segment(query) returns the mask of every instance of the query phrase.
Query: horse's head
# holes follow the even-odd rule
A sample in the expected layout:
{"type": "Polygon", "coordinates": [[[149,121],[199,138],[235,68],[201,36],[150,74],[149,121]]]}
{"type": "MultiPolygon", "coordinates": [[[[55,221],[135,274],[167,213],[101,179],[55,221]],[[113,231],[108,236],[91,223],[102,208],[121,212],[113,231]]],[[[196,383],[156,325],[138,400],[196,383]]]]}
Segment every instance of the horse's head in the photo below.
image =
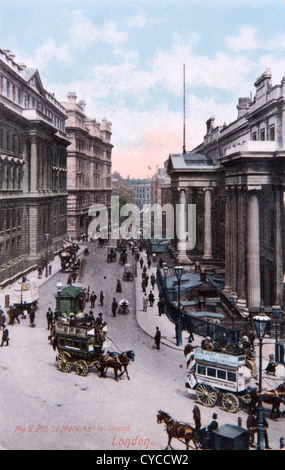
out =
{"type": "Polygon", "coordinates": [[[130,360],[134,361],[135,357],[135,355],[134,351],[130,350],[131,351],[126,351],[125,353],[130,360]]]}
{"type": "Polygon", "coordinates": [[[157,418],[157,423],[160,424],[163,422],[163,418],[162,413],[161,411],[158,411],[157,418]]]}
{"type": "Polygon", "coordinates": [[[170,420],[168,419],[172,419],[171,418],[168,414],[161,410],[159,410],[157,416],[157,423],[160,424],[163,422],[166,422],[170,420]]]}

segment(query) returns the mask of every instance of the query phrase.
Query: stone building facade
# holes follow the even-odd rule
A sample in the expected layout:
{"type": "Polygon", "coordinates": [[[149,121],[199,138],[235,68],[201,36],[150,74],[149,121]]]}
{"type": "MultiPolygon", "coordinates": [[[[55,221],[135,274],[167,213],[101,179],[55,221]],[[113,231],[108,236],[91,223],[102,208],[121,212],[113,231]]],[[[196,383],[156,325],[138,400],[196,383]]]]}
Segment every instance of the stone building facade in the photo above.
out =
{"type": "Polygon", "coordinates": [[[67,173],[67,147],[69,143],[66,138],[65,129],[66,114],[63,107],[52,94],[45,90],[38,71],[17,63],[14,56],[10,51],[0,49],[0,215],[0,288],[28,271],[35,268],[45,259],[52,259],[55,252],[60,250],[66,231],[66,215],[67,193],[66,189],[67,173]]]}
{"type": "MultiPolygon", "coordinates": [[[[225,272],[225,292],[236,292],[238,299],[238,305],[253,310],[259,309],[262,301],[265,305],[284,305],[284,201],[285,179],[285,78],[277,85],[273,86],[271,80],[271,72],[268,68],[255,82],[255,97],[240,98],[237,106],[238,114],[237,119],[229,125],[215,126],[213,116],[207,122],[207,130],[203,143],[192,151],[184,154],[170,155],[168,169],[175,197],[185,202],[200,202],[197,218],[197,245],[196,250],[207,263],[224,260],[225,272]],[[204,252],[199,251],[199,242],[204,252]]],[[[180,252],[180,256],[187,262],[184,252],[180,252]]],[[[189,252],[187,256],[189,262],[193,253],[189,252]]],[[[179,255],[179,239],[176,245],[179,255]]]]}
{"type": "Polygon", "coordinates": [[[68,157],[67,164],[68,170],[67,185],[68,193],[67,216],[67,231],[69,236],[73,239],[77,239],[88,232],[88,228],[91,218],[88,214],[91,206],[96,203],[103,204],[109,209],[111,205],[112,186],[111,181],[112,157],[111,130],[112,126],[110,122],[105,119],[101,122],[88,118],[85,113],[85,107],[86,105],[84,101],[77,101],[77,96],[73,91],[67,94],[67,101],[62,103],[68,118],[66,124],[66,133],[71,143],[68,149],[68,157]]]}

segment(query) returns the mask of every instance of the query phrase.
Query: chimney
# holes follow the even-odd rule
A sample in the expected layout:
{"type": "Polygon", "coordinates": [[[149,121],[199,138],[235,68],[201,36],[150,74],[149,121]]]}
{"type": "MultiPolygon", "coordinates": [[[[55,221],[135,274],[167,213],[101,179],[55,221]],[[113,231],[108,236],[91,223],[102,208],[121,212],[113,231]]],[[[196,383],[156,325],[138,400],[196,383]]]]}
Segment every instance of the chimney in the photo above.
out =
{"type": "Polygon", "coordinates": [[[249,97],[245,97],[243,98],[239,98],[238,105],[237,104],[238,114],[238,118],[239,118],[246,114],[247,111],[251,102],[251,100],[249,97]]]}
{"type": "Polygon", "coordinates": [[[84,100],[80,100],[78,104],[79,104],[79,106],[83,109],[81,110],[85,111],[86,103],[84,100]]]}
{"type": "Polygon", "coordinates": [[[74,103],[75,105],[77,97],[75,92],[70,92],[67,94],[67,98],[69,103],[74,103]]]}

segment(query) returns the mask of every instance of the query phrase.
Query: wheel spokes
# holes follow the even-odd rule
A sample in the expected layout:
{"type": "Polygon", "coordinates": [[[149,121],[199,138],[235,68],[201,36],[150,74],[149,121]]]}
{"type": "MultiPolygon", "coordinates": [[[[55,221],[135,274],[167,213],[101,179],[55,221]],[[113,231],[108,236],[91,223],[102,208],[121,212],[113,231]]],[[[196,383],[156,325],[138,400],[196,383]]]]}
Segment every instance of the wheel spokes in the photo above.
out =
{"type": "Polygon", "coordinates": [[[200,384],[197,386],[196,393],[198,401],[206,406],[211,407],[212,407],[216,404],[217,400],[217,394],[216,392],[213,388],[206,384],[200,384]]]}
{"type": "Polygon", "coordinates": [[[223,395],[222,400],[222,405],[225,410],[229,412],[234,413],[238,410],[239,406],[239,402],[237,397],[234,395],[230,393],[223,395]]]}
{"type": "Polygon", "coordinates": [[[72,368],[72,364],[70,361],[70,355],[67,353],[61,353],[58,358],[57,362],[58,366],[61,371],[66,373],[70,372],[71,368],[72,368]]]}
{"type": "Polygon", "coordinates": [[[88,364],[83,360],[79,360],[77,363],[76,367],[76,371],[78,375],[85,376],[88,374],[88,364]]]}

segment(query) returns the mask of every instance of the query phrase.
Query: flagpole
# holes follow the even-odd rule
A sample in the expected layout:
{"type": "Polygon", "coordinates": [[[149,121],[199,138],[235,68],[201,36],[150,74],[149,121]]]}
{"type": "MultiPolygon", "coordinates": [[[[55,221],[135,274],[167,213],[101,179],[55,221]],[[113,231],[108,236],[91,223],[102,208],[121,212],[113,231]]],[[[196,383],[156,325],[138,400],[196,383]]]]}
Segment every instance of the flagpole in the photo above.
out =
{"type": "Polygon", "coordinates": [[[185,63],[183,66],[183,154],[187,153],[186,152],[186,132],[185,115],[185,63]]]}

